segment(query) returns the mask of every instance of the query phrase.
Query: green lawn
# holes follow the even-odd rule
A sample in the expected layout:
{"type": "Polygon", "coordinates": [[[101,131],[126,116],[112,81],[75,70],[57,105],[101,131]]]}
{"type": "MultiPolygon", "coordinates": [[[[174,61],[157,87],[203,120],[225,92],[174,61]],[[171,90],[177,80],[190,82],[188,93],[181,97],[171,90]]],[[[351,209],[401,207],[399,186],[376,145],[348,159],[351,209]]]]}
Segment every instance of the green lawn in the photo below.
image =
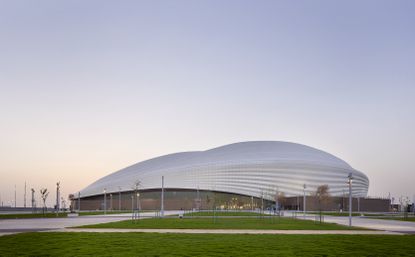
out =
{"type": "MultiPolygon", "coordinates": [[[[261,216],[261,214],[260,213],[252,212],[245,212],[227,211],[220,211],[216,212],[210,211],[202,211],[200,212],[188,212],[183,215],[186,216],[261,216]]],[[[269,216],[269,214],[262,214],[262,216],[269,216]]]]}
{"type": "MultiPolygon", "coordinates": [[[[185,218],[181,219],[177,218],[151,218],[139,220],[135,222],[130,220],[82,226],[82,228],[144,228],[148,229],[152,228],[159,229],[263,229],[286,230],[346,230],[350,229],[349,227],[335,224],[333,223],[317,223],[313,221],[287,218],[269,217],[267,218],[215,218],[185,218]]],[[[354,227],[351,229],[363,229],[354,227]]]]}
{"type": "Polygon", "coordinates": [[[59,213],[59,217],[58,215],[57,217],[55,213],[44,213],[46,214],[38,213],[24,213],[22,214],[0,214],[0,219],[15,219],[34,218],[50,218],[63,217],[67,217],[67,213],[59,213]]]}
{"type": "MultiPolygon", "coordinates": [[[[322,212],[322,215],[337,216],[349,216],[349,213],[347,212],[322,212]]],[[[309,214],[319,215],[319,212],[306,212],[309,214]]],[[[359,213],[352,213],[352,216],[361,216],[361,214],[359,213]]],[[[300,215],[302,214],[297,214],[300,215]]]]}
{"type": "MultiPolygon", "coordinates": [[[[98,215],[103,215],[105,214],[104,211],[92,211],[90,212],[79,212],[79,216],[98,215]]],[[[106,214],[117,214],[128,213],[132,213],[131,209],[130,211],[107,211],[106,214]]]]}
{"type": "Polygon", "coordinates": [[[196,234],[167,234],[145,233],[26,233],[0,237],[0,256],[355,256],[415,256],[415,236],[411,235],[399,236],[377,235],[262,235],[196,234]]]}

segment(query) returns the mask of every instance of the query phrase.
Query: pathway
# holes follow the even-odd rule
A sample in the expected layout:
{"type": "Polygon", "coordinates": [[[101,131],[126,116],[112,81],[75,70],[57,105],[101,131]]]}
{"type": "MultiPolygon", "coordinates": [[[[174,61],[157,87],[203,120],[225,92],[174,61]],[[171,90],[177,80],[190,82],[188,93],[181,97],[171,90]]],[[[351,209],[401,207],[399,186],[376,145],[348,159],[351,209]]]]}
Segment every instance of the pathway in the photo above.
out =
{"type": "MultiPolygon", "coordinates": [[[[415,234],[415,222],[405,221],[392,220],[382,219],[376,219],[357,216],[352,217],[352,224],[353,226],[371,229],[387,231],[406,233],[415,234]]],[[[349,217],[345,216],[336,216],[324,215],[324,222],[335,223],[348,226],[349,222],[349,217]]],[[[307,215],[306,219],[314,220],[316,215],[307,215]]],[[[297,217],[303,219],[302,214],[297,217]]]]}

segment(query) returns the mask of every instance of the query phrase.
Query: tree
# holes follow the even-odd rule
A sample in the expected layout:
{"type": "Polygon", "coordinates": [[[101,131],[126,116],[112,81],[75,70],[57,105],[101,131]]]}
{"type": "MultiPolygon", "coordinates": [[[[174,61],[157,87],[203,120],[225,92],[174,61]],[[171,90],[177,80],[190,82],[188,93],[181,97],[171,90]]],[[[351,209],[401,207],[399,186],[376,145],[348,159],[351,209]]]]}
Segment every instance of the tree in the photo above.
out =
{"type": "Polygon", "coordinates": [[[141,181],[137,179],[134,183],[133,182],[132,188],[134,191],[133,199],[134,198],[135,198],[137,203],[134,209],[138,209],[139,208],[138,197],[138,192],[141,186],[141,181]]]}
{"type": "Polygon", "coordinates": [[[132,195],[132,209],[133,214],[132,219],[135,220],[139,219],[139,214],[141,207],[141,205],[139,201],[139,189],[141,186],[141,181],[137,179],[134,183],[133,182],[132,188],[134,191],[134,195],[132,195]],[[134,198],[135,198],[137,203],[136,202],[136,206],[134,209],[134,198]]]}
{"type": "Polygon", "coordinates": [[[316,198],[319,214],[319,218],[321,224],[322,221],[322,211],[325,206],[329,201],[330,200],[329,187],[328,185],[322,185],[318,186],[316,191],[314,194],[315,200],[316,198]]]}
{"type": "Polygon", "coordinates": [[[278,205],[280,211],[281,207],[285,205],[286,197],[285,198],[285,193],[283,192],[278,192],[278,194],[276,196],[278,200],[279,206],[278,205]]]}
{"type": "Polygon", "coordinates": [[[46,200],[49,194],[49,193],[46,188],[42,188],[40,191],[41,197],[43,202],[43,206],[42,210],[44,216],[45,213],[46,207],[46,200]]]}
{"type": "Polygon", "coordinates": [[[210,195],[206,195],[206,202],[207,208],[210,208],[210,204],[211,200],[209,196],[210,195]]]}

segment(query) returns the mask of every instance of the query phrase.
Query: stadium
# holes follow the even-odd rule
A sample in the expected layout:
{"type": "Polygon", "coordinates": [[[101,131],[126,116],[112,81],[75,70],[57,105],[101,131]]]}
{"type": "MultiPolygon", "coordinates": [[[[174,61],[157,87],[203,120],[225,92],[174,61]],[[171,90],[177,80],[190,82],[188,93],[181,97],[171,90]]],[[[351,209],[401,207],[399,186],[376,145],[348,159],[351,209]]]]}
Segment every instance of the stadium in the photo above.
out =
{"type": "Polygon", "coordinates": [[[367,196],[369,181],[365,174],[353,168],[344,161],[326,152],[308,146],[295,143],[276,141],[251,141],[231,144],[203,151],[182,152],[166,155],[143,161],[110,174],[100,179],[78,192],[71,195],[72,209],[85,210],[97,210],[101,209],[116,210],[146,209],[157,210],[161,208],[162,189],[164,209],[246,209],[271,208],[278,196],[282,195],[288,200],[284,207],[288,209],[300,209],[302,202],[298,200],[300,196],[311,197],[319,185],[328,185],[330,194],[335,200],[328,209],[344,208],[344,198],[349,189],[348,178],[350,172],[353,177],[352,196],[357,199],[363,198],[367,196]]]}

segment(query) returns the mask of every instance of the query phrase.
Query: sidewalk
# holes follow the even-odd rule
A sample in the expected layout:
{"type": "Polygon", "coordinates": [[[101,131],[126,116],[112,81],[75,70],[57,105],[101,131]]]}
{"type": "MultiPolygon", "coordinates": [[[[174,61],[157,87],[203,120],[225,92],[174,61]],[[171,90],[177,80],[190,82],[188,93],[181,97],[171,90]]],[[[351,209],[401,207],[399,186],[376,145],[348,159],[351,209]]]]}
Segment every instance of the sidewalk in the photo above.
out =
{"type": "MultiPolygon", "coordinates": [[[[415,222],[405,221],[392,220],[382,219],[376,219],[364,217],[356,216],[352,216],[352,226],[365,228],[370,229],[388,231],[404,233],[411,233],[411,234],[415,233],[415,222]]],[[[336,216],[324,215],[324,222],[333,223],[347,226],[349,223],[349,217],[345,216],[336,216]]],[[[311,220],[315,220],[315,215],[312,216],[307,214],[306,219],[311,220]]],[[[302,215],[297,218],[303,219],[302,215]]]]}
{"type": "MultiPolygon", "coordinates": [[[[70,227],[104,223],[113,222],[131,219],[132,213],[125,213],[121,214],[94,215],[86,216],[69,217],[59,218],[38,218],[4,219],[0,219],[0,236],[25,232],[46,231],[54,230],[58,229],[62,229],[66,227],[70,227]]],[[[157,214],[154,212],[147,212],[141,214],[142,219],[143,218],[153,217],[157,214]]],[[[166,211],[165,214],[166,215],[178,214],[180,211],[166,211]]]]}

